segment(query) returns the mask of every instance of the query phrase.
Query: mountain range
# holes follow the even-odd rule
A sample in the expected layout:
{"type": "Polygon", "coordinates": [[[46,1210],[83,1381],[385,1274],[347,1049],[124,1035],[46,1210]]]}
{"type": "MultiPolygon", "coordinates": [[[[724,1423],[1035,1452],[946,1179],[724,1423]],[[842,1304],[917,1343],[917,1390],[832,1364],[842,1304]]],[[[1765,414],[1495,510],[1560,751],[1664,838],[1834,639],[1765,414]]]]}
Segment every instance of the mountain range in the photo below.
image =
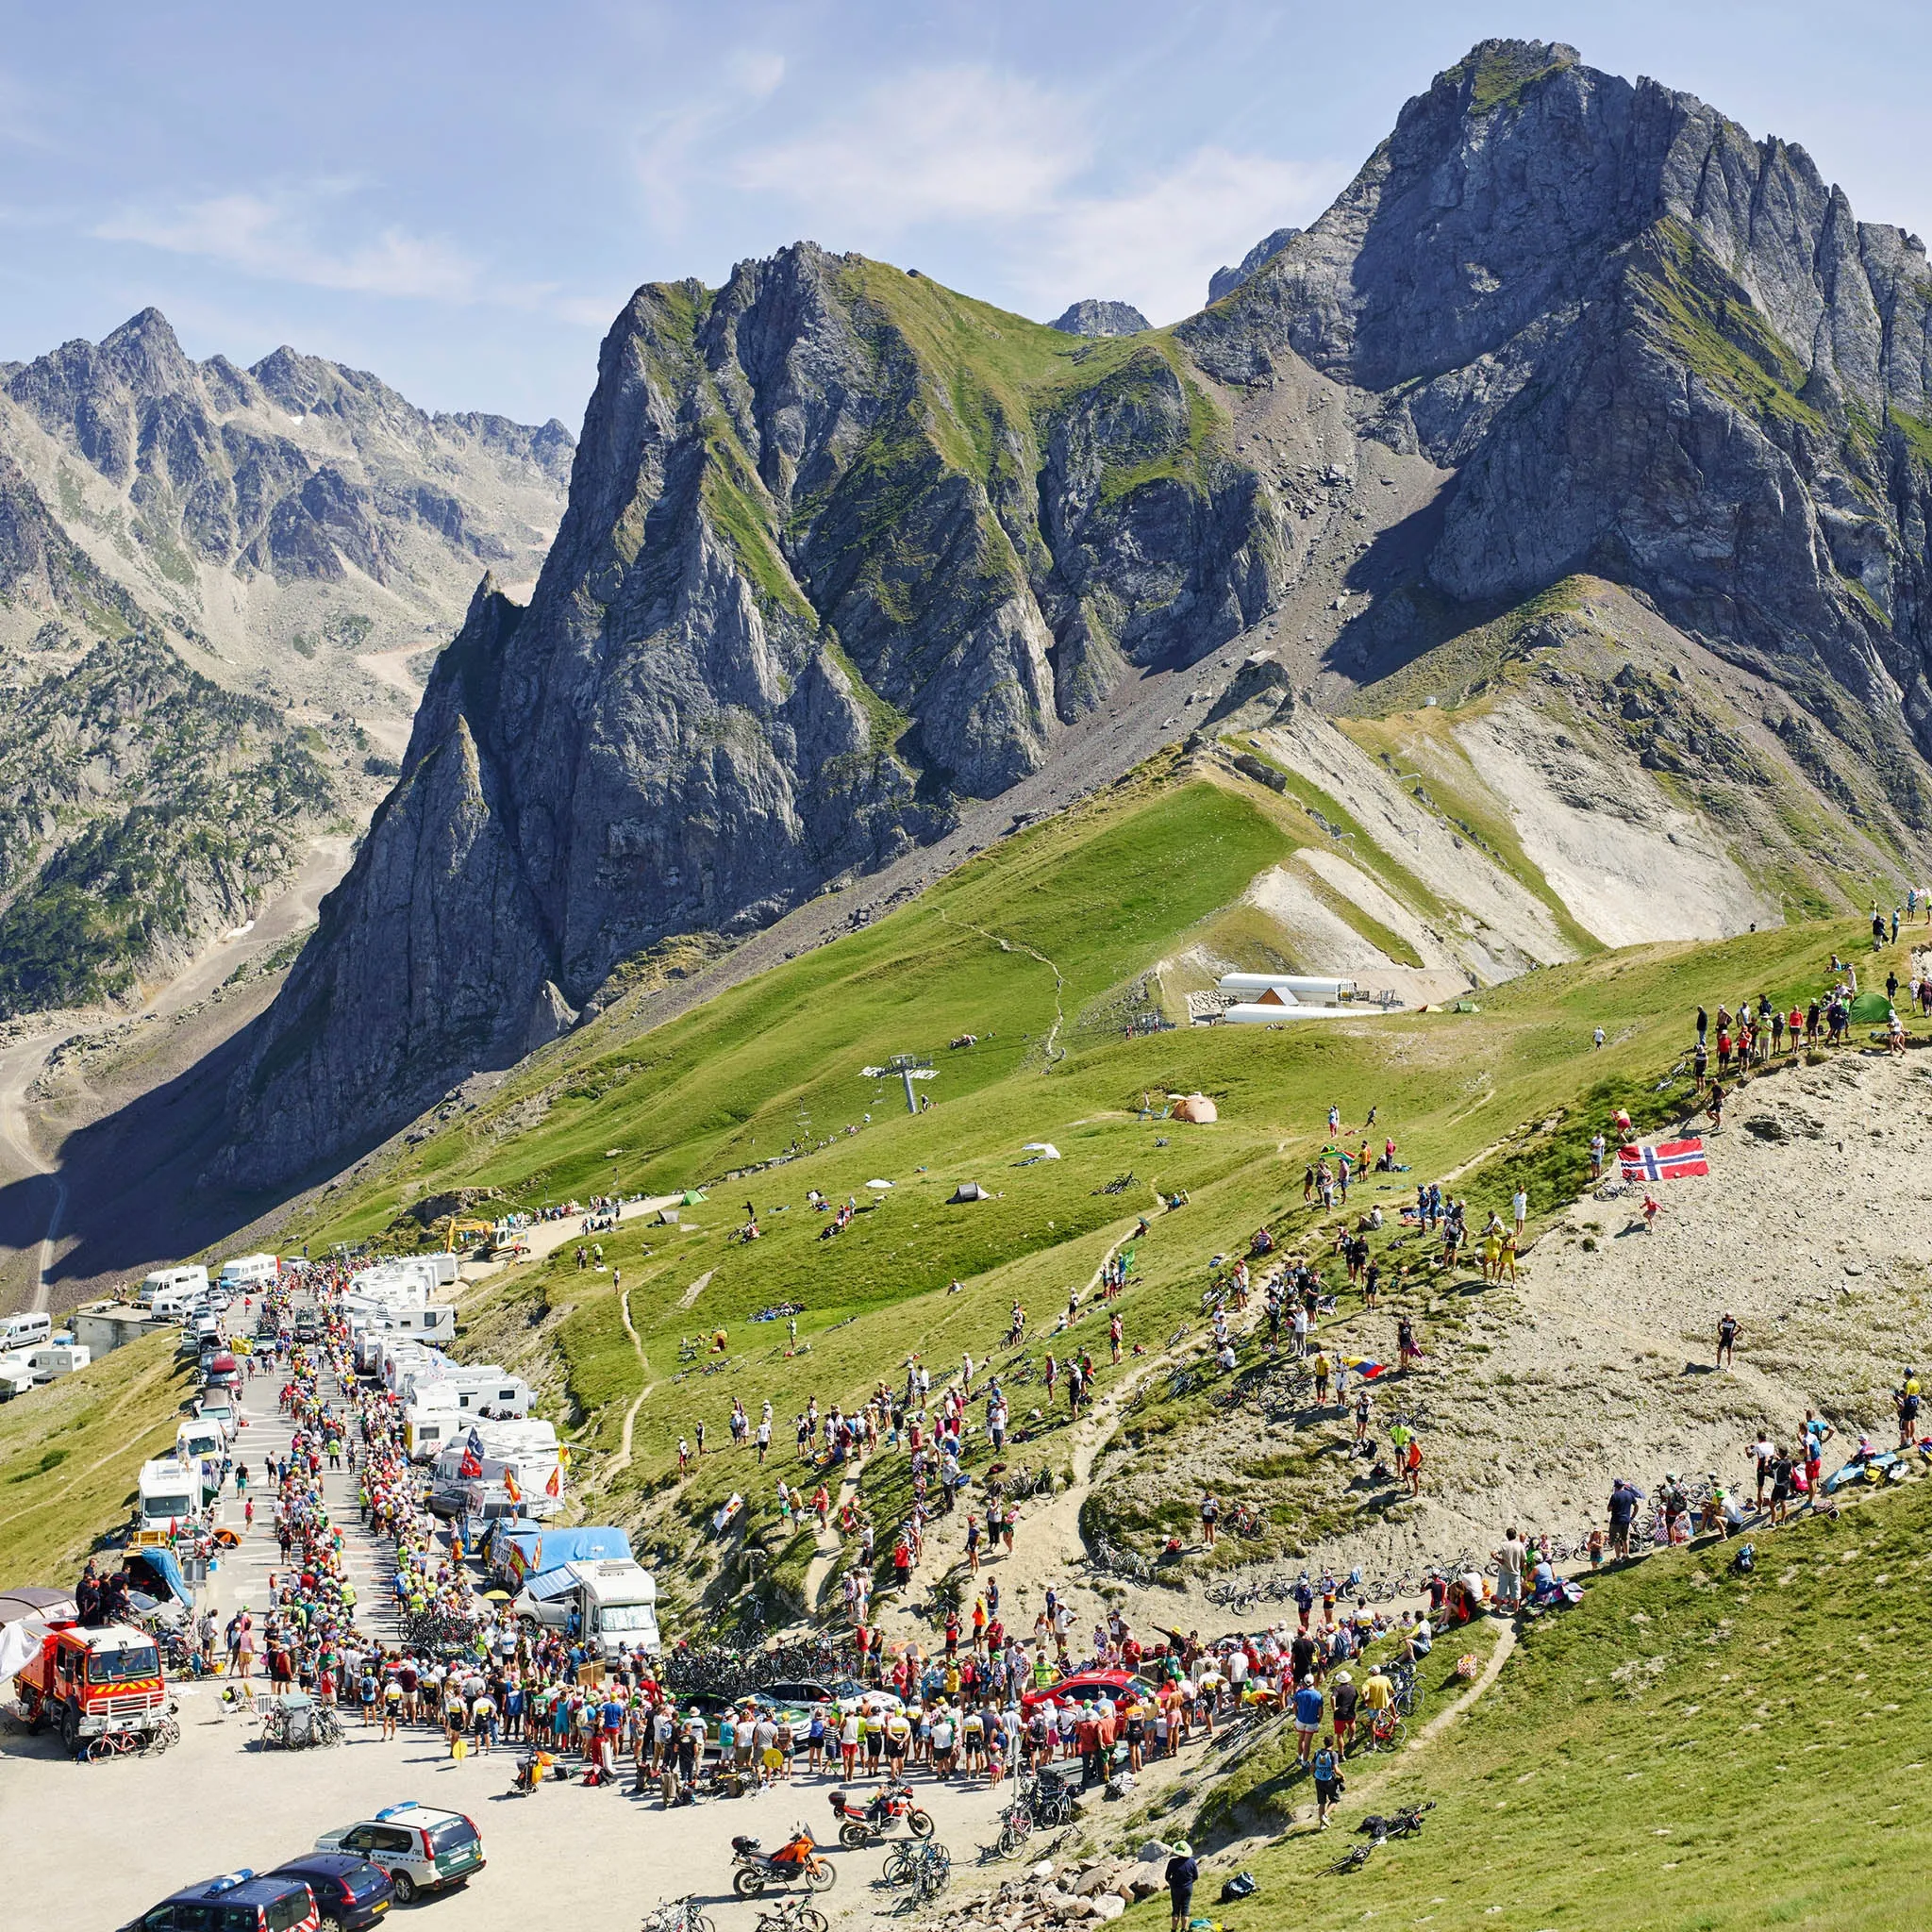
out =
{"type": "MultiPolygon", "coordinates": [[[[1064,769],[1069,792],[1110,775],[1072,751],[1144,703],[1174,727],[1187,682],[1216,667],[1199,721],[1274,733],[1310,708],[1366,716],[1480,697],[1487,758],[1535,764],[1520,791],[1606,825],[1637,812],[1664,886],[1690,845],[1736,883],[1684,911],[1687,933],[1855,902],[1924,868],[1932,816],[1924,499],[1932,471],[1924,248],[1902,229],[1860,224],[1800,148],[1746,133],[1690,95],[1597,72],[1556,43],[1489,41],[1433,81],[1320,220],[1260,242],[1206,310],[1171,329],[1081,335],[1031,324],[885,264],[800,242],[727,278],[641,288],[606,338],[560,528],[527,603],[487,577],[432,675],[393,788],[235,1077],[227,1179],[279,1185],[393,1130],[473,1069],[507,1065],[593,1009],[627,962],[675,934],[744,935],[951,834],[986,802],[1064,769]],[[1503,671],[1542,665],[1534,706],[1503,671]]],[[[1543,865],[1544,885],[1580,865],[1563,945],[1613,943],[1651,917],[1606,901],[1592,837],[1543,865]]],[[[1475,975],[1514,967],[1487,942],[1450,951],[1475,975]]],[[[1421,740],[1395,732],[1382,749],[1392,769],[1421,740]]]]}
{"type": "Polygon", "coordinates": [[[163,316],[148,308],[96,343],[76,340],[33,361],[0,366],[0,684],[11,700],[0,735],[0,1014],[124,997],[192,955],[217,929],[242,922],[321,827],[359,828],[393,774],[418,690],[409,658],[441,649],[482,567],[532,576],[555,530],[575,442],[558,423],[529,428],[491,415],[425,415],[372,375],[282,347],[251,367],[187,358],[163,316]]]}

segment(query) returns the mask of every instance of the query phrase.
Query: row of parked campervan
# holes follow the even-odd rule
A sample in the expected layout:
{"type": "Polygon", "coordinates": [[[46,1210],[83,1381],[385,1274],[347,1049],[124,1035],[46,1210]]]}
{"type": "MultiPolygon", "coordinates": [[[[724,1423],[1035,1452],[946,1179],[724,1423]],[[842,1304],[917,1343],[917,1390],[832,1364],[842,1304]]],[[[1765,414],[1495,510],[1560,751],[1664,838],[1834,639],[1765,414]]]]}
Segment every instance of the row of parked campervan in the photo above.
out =
{"type": "Polygon", "coordinates": [[[43,1312],[8,1316],[0,1331],[0,1401],[6,1401],[61,1376],[89,1367],[92,1350],[76,1341],[70,1333],[54,1331],[51,1317],[43,1312]]]}

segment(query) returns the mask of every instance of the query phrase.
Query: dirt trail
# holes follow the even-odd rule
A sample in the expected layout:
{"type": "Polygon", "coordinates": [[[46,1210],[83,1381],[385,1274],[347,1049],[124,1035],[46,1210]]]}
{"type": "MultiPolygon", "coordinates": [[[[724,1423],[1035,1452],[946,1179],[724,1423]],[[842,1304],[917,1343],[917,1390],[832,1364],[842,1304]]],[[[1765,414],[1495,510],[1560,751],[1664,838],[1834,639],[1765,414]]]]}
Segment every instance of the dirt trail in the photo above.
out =
{"type": "Polygon", "coordinates": [[[858,1495],[860,1474],[858,1467],[851,1467],[842,1477],[832,1506],[831,1519],[826,1528],[816,1534],[817,1553],[808,1567],[803,1585],[803,1595],[808,1612],[816,1619],[828,1608],[823,1602],[825,1587],[842,1548],[842,1540],[836,1525],[842,1507],[858,1495]]]}
{"type": "Polygon", "coordinates": [[[621,1320],[637,1359],[641,1376],[640,1391],[626,1410],[623,1424],[619,1452],[606,1473],[606,1481],[628,1467],[632,1459],[634,1424],[642,1405],[657,1384],[649,1378],[649,1368],[643,1346],[632,1321],[629,1303],[630,1289],[622,1290],[620,1300],[621,1320]]]}
{"type": "Polygon", "coordinates": [[[1030,945],[980,927],[968,922],[953,920],[942,907],[939,912],[941,922],[957,925],[996,944],[1004,951],[1020,953],[1047,967],[1054,974],[1056,985],[1056,1008],[1054,1021],[1044,1042],[1044,1058],[1050,1067],[1057,1058],[1064,1058],[1064,1050],[1057,1049],[1057,1037],[1064,1023],[1063,999],[1065,988],[1064,978],[1055,962],[1030,945]]]}

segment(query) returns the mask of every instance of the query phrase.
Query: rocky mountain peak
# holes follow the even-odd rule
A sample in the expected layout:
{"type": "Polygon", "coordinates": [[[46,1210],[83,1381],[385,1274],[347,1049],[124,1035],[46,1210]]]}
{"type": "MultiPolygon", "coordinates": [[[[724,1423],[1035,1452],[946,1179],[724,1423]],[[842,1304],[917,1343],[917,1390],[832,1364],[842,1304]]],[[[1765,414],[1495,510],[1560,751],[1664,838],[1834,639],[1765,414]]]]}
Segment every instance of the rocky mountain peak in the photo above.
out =
{"type": "Polygon", "coordinates": [[[1453,470],[1424,572],[1433,592],[1473,602],[1513,600],[1583,568],[1641,585],[1674,621],[1798,689],[1845,740],[1895,773],[1894,800],[1909,823],[1928,813],[1917,760],[1899,757],[1909,734],[1932,753],[1932,631],[1921,508],[1932,485],[1927,379],[1932,368],[1932,281],[1899,228],[1861,225],[1801,147],[1746,131],[1692,95],[1592,70],[1555,42],[1484,42],[1404,107],[1394,130],[1327,211],[1224,301],[1180,330],[1195,355],[1224,380],[1269,381],[1277,357],[1297,358],[1360,392],[1377,438],[1453,470]]]}
{"type": "Polygon", "coordinates": [[[482,587],[425,692],[399,781],[258,1036],[232,1097],[240,1126],[227,1171],[239,1180],[280,1176],[411,1113],[457,1070],[511,1063],[562,1013],[585,1007],[621,962],[673,932],[755,932],[839,875],[873,871],[955,824],[961,800],[994,796],[1048,762],[1062,734],[1136,667],[1191,661],[1260,614],[1282,550],[1278,507],[1227,454],[1214,406],[1191,363],[1164,341],[1070,335],[990,308],[891,266],[802,243],[736,266],[722,290],[689,282],[640,288],[605,339],[563,521],[527,610],[482,587]]]}
{"type": "Polygon", "coordinates": [[[106,336],[99,346],[101,360],[132,391],[146,393],[175,393],[193,383],[196,368],[182,349],[171,325],[160,309],[149,306],[106,336]]]}
{"type": "Polygon", "coordinates": [[[1049,325],[1064,333],[1101,337],[1133,334],[1147,330],[1152,325],[1134,305],[1123,302],[1085,298],[1074,303],[1049,325]]]}
{"type": "Polygon", "coordinates": [[[1298,597],[1333,563],[1330,675],[1365,680],[1584,574],[1641,594],[1643,608],[1779,690],[1874,776],[1901,845],[1932,828],[1932,574],[1924,533],[1932,492],[1932,277],[1898,228],[1862,226],[1799,148],[1752,138],[1693,96],[1597,72],[1558,42],[1489,41],[1433,80],[1320,219],[1251,249],[1221,299],[1175,330],[1117,337],[1039,326],[892,267],[802,243],[736,268],[720,291],[687,282],[639,289],[605,341],[564,520],[527,610],[485,589],[430,683],[398,781],[231,1090],[231,1178],[276,1181],[387,1132],[464,1072],[510,1064],[638,953],[673,933],[749,934],[841,875],[875,870],[1058,758],[1074,728],[1135,671],[1191,665],[1298,597]],[[1379,534],[1358,484],[1390,458],[1428,459],[1376,480],[1418,494],[1379,534]]]}
{"type": "Polygon", "coordinates": [[[1210,305],[1223,299],[1249,280],[1268,262],[1274,259],[1303,230],[1293,226],[1284,226],[1276,229],[1248,251],[1238,266],[1219,268],[1210,278],[1208,300],[1210,305]]]}

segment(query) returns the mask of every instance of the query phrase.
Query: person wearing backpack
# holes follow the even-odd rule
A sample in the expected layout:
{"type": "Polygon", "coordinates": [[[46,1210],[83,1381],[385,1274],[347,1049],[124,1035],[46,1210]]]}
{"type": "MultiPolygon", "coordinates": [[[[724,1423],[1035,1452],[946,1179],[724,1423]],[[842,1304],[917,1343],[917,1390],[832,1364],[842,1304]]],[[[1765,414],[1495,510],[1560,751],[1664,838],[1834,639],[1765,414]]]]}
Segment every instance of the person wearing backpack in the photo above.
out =
{"type": "Polygon", "coordinates": [[[1345,1787],[1340,1753],[1333,1745],[1324,1744],[1315,1752],[1311,1765],[1318,1809],[1318,1829],[1325,1830],[1329,1827],[1328,1811],[1338,1801],[1345,1787]]]}

